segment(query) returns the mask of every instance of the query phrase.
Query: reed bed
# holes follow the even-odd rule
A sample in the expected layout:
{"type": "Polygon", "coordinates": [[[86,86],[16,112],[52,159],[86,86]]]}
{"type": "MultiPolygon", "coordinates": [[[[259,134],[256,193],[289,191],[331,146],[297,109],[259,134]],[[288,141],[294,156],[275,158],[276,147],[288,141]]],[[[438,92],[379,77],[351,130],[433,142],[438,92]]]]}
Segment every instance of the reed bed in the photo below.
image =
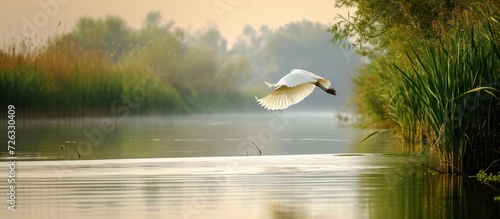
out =
{"type": "Polygon", "coordinates": [[[162,85],[157,75],[145,66],[131,63],[115,63],[109,53],[97,49],[93,50],[87,50],[76,44],[69,41],[60,41],[44,48],[28,52],[14,48],[1,52],[0,71],[0,88],[3,97],[0,101],[2,107],[12,103],[20,112],[35,116],[39,115],[48,116],[77,116],[106,115],[115,113],[119,111],[112,108],[127,107],[132,111],[139,108],[132,104],[155,106],[156,111],[171,112],[178,110],[178,106],[182,104],[181,99],[174,89],[162,85]],[[159,102],[159,97],[163,98],[159,102]]]}
{"type": "Polygon", "coordinates": [[[0,91],[4,97],[0,101],[2,108],[13,103],[19,112],[32,117],[47,116],[55,117],[66,116],[97,116],[141,114],[163,114],[219,111],[223,109],[233,110],[243,108],[244,101],[254,97],[244,96],[237,87],[241,72],[249,69],[250,64],[247,59],[217,54],[207,45],[184,45],[181,40],[173,37],[156,37],[138,40],[138,43],[116,43],[113,39],[109,42],[96,38],[82,39],[74,37],[78,32],[47,41],[46,47],[38,47],[28,43],[22,43],[20,49],[13,46],[0,52],[0,91]]]}
{"type": "Polygon", "coordinates": [[[433,41],[429,40],[406,44],[406,53],[397,55],[386,55],[377,59],[362,70],[361,75],[353,79],[359,92],[358,107],[374,121],[382,120],[384,125],[391,127],[396,126],[405,140],[425,142],[430,152],[436,152],[437,158],[431,167],[441,172],[453,173],[475,173],[479,170],[490,168],[489,171],[499,170],[500,146],[500,76],[499,23],[493,17],[489,22],[462,29],[433,41]]]}

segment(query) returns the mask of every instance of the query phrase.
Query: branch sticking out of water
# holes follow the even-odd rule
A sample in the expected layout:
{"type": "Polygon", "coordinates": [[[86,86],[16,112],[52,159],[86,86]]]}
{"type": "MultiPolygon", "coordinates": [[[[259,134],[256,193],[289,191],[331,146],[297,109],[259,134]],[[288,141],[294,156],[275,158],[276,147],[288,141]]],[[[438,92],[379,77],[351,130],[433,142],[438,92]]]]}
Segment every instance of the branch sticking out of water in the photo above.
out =
{"type": "Polygon", "coordinates": [[[369,138],[378,133],[382,133],[390,131],[394,131],[394,129],[382,129],[384,130],[379,130],[374,132],[370,134],[366,137],[359,143],[357,144],[361,144],[362,143],[369,138]]]}
{"type": "MultiPolygon", "coordinates": [[[[68,151],[66,151],[66,147],[63,145],[62,144],[59,148],[60,151],[65,153],[67,157],[68,154],[68,151]]],[[[81,159],[81,154],[76,150],[72,147],[70,147],[75,153],[76,151],[77,156],[78,154],[78,159],[81,159]]]]}
{"type": "Polygon", "coordinates": [[[259,156],[261,156],[262,153],[259,147],[252,141],[250,142],[257,148],[259,152],[259,156]]]}

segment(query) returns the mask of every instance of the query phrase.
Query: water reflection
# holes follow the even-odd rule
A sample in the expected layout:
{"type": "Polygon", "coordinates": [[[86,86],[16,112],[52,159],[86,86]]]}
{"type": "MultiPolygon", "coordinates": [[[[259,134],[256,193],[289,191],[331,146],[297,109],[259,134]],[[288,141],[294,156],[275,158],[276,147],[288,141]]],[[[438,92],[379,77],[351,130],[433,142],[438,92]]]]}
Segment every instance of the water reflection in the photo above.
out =
{"type": "MultiPolygon", "coordinates": [[[[350,156],[328,155],[301,155],[279,156],[147,159],[94,160],[88,161],[25,161],[19,167],[19,181],[17,193],[17,210],[14,214],[4,208],[0,210],[1,214],[13,218],[158,218],[335,218],[465,218],[469,217],[496,218],[500,212],[500,203],[493,201],[493,196],[499,192],[480,185],[473,179],[457,176],[428,175],[423,168],[410,164],[414,156],[359,154],[350,156]]],[[[6,184],[2,181],[1,192],[6,193],[6,184]]],[[[1,175],[6,174],[3,168],[1,175]]]]}
{"type": "MultiPolygon", "coordinates": [[[[475,218],[497,218],[500,213],[500,203],[492,200],[499,192],[464,176],[431,175],[420,165],[424,158],[417,153],[406,153],[402,145],[384,135],[377,135],[360,144],[358,143],[372,131],[335,126],[335,116],[327,114],[293,116],[271,114],[250,116],[228,115],[126,118],[116,122],[114,129],[99,128],[102,118],[61,121],[26,121],[18,127],[20,146],[18,156],[37,160],[56,159],[47,161],[18,161],[16,192],[17,211],[14,213],[0,207],[0,214],[10,218],[239,218],[475,218]],[[248,156],[256,153],[249,141],[254,141],[263,150],[263,156],[248,156]]],[[[0,180],[0,193],[6,194],[9,186],[5,180],[0,180]]],[[[0,175],[7,176],[7,168],[0,168],[0,175]]]]}

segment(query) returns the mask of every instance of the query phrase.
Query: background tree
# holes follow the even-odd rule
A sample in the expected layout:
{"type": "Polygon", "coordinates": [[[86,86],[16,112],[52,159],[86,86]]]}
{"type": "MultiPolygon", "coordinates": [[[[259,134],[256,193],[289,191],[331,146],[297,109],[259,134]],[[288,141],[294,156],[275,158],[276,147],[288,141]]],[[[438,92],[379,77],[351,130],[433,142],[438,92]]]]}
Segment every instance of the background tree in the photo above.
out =
{"type": "Polygon", "coordinates": [[[327,30],[333,34],[333,41],[338,43],[345,47],[362,47],[366,45],[374,46],[375,48],[370,47],[362,50],[362,54],[366,54],[372,52],[382,52],[394,45],[401,45],[403,42],[434,39],[444,35],[457,28],[466,28],[476,23],[487,19],[485,15],[488,11],[497,11],[500,7],[500,2],[492,0],[484,0],[480,1],[472,0],[426,0],[422,1],[404,0],[372,0],[368,1],[356,0],[337,0],[336,7],[346,7],[356,11],[347,17],[339,16],[336,17],[337,22],[327,30]],[[355,41],[352,45],[341,41],[347,38],[355,38],[355,41]]]}

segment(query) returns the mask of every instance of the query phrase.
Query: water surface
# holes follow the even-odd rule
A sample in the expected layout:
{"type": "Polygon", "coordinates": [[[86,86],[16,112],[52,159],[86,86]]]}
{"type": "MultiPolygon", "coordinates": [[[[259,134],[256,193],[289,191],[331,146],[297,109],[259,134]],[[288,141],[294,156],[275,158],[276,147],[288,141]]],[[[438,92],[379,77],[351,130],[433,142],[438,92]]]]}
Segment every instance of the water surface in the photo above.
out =
{"type": "MultiPolygon", "coordinates": [[[[377,135],[360,144],[361,140],[373,131],[356,129],[340,125],[334,114],[293,114],[271,113],[266,115],[215,115],[160,117],[103,118],[60,120],[41,120],[19,121],[17,128],[18,156],[16,171],[16,212],[7,211],[7,203],[0,210],[0,214],[10,218],[497,218],[500,213],[500,203],[492,200],[499,192],[465,176],[432,175],[421,164],[425,158],[417,152],[407,153],[402,143],[385,135],[377,135]]],[[[7,168],[0,168],[0,174],[6,178],[0,182],[0,194],[8,193],[7,168]]],[[[6,161],[7,155],[3,152],[2,157],[6,161]]]]}

